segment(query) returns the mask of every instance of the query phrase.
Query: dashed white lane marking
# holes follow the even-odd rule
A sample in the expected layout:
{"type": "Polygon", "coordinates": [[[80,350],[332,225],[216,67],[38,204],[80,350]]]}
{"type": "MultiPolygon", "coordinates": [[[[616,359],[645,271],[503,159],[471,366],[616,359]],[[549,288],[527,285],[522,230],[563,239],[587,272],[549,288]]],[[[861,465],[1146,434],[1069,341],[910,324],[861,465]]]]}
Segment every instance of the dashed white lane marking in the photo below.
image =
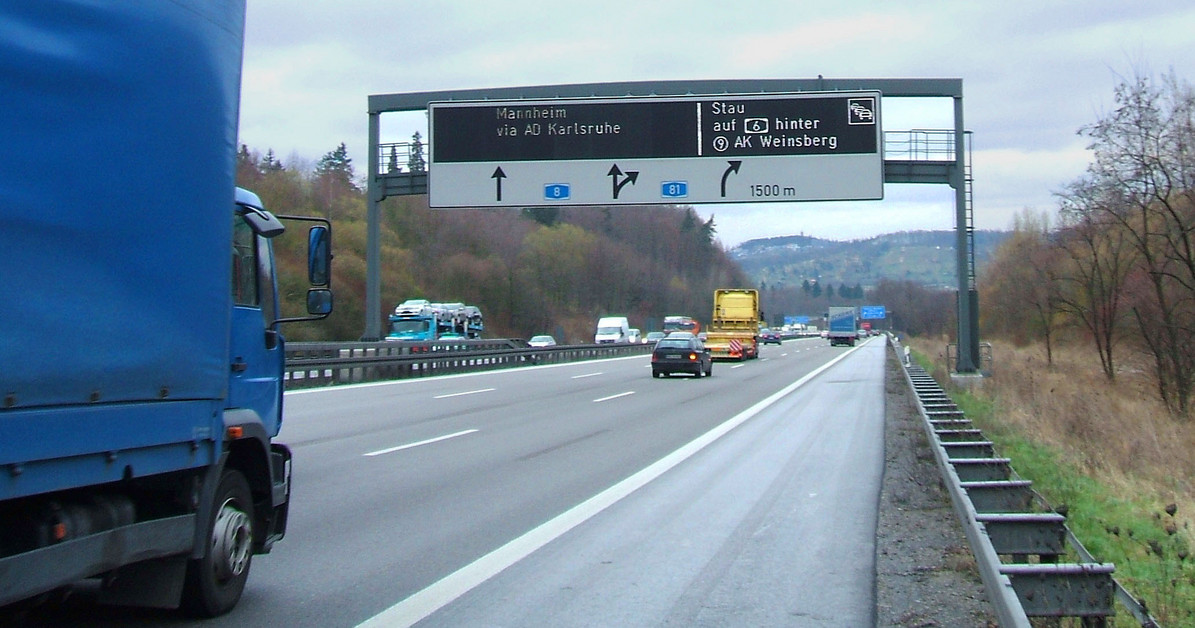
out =
{"type": "Polygon", "coordinates": [[[628,396],[634,394],[634,390],[618,394],[593,400],[594,403],[598,403],[622,397],[628,396]]]}
{"type": "Polygon", "coordinates": [[[438,442],[480,431],[477,429],[470,429],[434,438],[366,453],[362,455],[369,457],[377,456],[395,452],[438,442]]]}
{"type": "Polygon", "coordinates": [[[441,399],[462,396],[488,392],[496,390],[495,388],[484,388],[486,389],[481,389],[456,393],[438,395],[433,398],[437,399],[441,399]]]}

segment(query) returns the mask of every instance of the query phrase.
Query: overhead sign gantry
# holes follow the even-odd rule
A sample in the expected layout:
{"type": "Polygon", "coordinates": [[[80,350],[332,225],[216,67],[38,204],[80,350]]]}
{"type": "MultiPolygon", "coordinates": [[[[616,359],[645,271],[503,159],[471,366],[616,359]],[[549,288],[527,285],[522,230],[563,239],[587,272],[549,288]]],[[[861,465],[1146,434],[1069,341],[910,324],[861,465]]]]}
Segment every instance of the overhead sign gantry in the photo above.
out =
{"type": "Polygon", "coordinates": [[[875,200],[883,198],[884,167],[878,91],[837,92],[699,97],[597,98],[453,102],[429,103],[429,207],[474,207],[848,200],[875,200]]]}
{"type": "MultiPolygon", "coordinates": [[[[818,199],[882,199],[882,183],[947,183],[955,190],[957,279],[959,283],[957,373],[977,373],[979,351],[977,294],[968,207],[967,147],[963,125],[962,79],[817,78],[811,79],[756,79],[620,82],[437,91],[371,95],[368,99],[369,133],[368,226],[365,340],[381,338],[380,271],[380,202],[392,195],[429,194],[429,205],[449,207],[542,206],[557,203],[606,205],[619,203],[680,204],[811,200],[813,182],[807,186],[764,175],[771,166],[765,160],[782,159],[790,171],[837,167],[824,165],[847,155],[815,153],[711,155],[705,143],[706,134],[713,138],[749,135],[748,117],[775,119],[775,112],[757,116],[755,106],[802,96],[815,100],[842,97],[945,97],[954,100],[953,150],[949,160],[883,160],[879,100],[874,111],[875,155],[882,174],[872,183],[854,181],[855,194],[834,198],[826,188],[819,191],[818,199]],[[701,153],[695,156],[656,156],[650,152],[635,156],[611,153],[588,159],[563,158],[516,160],[497,152],[473,154],[474,161],[431,160],[427,172],[382,172],[380,117],[384,112],[429,111],[433,103],[442,114],[453,107],[492,106],[514,101],[538,107],[568,105],[574,100],[596,104],[601,100],[632,104],[673,101],[694,106],[692,115],[682,112],[676,123],[691,124],[685,119],[696,114],[695,103],[733,103],[736,107],[722,123],[737,126],[712,128],[713,118],[701,121],[701,153]],[[503,163],[533,162],[546,169],[567,163],[583,163],[619,159],[596,172],[596,186],[588,168],[573,181],[571,166],[528,186],[528,201],[515,201],[514,167],[503,163]],[[458,182],[478,199],[465,205],[447,205],[433,189],[462,175],[458,182]],[[683,161],[677,174],[655,172],[656,161],[683,161]],[[633,199],[643,185],[645,192],[656,191],[651,202],[633,199]],[[478,171],[456,164],[483,164],[478,171]],[[729,161],[742,161],[737,173],[729,161]],[[503,203],[497,202],[500,183],[503,203]],[[712,175],[718,187],[708,185],[712,175]],[[878,184],[879,191],[865,191],[878,184]]],[[[429,127],[429,146],[433,160],[445,138],[429,127]]],[[[780,113],[791,119],[816,119],[814,114],[780,113]]],[[[831,121],[818,123],[823,136],[830,137],[831,121]]],[[[753,151],[763,145],[754,141],[738,148],[753,151]]],[[[587,141],[597,136],[596,127],[586,127],[587,141]]],[[[798,148],[796,139],[782,143],[782,149],[798,148]]],[[[580,137],[581,124],[598,124],[579,120],[574,140],[580,137]]],[[[813,131],[798,122],[792,131],[813,131]]],[[[461,116],[486,116],[483,112],[461,112],[461,116]]],[[[841,178],[830,170],[822,179],[841,178]]]]}

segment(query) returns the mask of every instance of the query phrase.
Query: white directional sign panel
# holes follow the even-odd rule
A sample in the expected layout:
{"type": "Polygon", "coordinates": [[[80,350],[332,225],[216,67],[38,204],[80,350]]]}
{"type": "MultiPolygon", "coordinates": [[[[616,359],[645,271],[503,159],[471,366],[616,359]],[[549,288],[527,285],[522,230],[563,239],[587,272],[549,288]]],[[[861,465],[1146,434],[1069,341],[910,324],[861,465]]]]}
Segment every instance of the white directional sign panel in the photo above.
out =
{"type": "Polygon", "coordinates": [[[706,97],[444,102],[430,103],[428,182],[430,207],[472,207],[637,204],[686,204],[786,201],[871,200],[883,198],[883,165],[879,91],[860,91],[706,97]]]}

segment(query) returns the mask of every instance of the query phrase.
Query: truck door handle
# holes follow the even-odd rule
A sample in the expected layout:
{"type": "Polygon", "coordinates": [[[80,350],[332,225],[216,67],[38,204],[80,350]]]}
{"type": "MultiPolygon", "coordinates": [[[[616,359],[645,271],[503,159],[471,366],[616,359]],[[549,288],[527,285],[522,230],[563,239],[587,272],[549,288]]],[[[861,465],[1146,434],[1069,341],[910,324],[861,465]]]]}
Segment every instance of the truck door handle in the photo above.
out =
{"type": "Polygon", "coordinates": [[[239,357],[233,361],[231,365],[231,370],[235,373],[241,373],[246,371],[248,367],[247,362],[243,359],[239,357]]]}

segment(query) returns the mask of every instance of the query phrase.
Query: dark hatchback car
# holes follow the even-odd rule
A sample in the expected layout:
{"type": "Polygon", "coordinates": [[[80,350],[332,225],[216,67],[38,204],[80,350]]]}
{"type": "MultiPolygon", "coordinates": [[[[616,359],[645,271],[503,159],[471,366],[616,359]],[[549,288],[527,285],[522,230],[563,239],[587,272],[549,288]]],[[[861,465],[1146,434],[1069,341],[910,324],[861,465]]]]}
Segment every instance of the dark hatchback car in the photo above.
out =
{"type": "Polygon", "coordinates": [[[777,330],[769,329],[765,329],[761,331],[759,338],[762,344],[776,344],[778,345],[782,344],[782,338],[780,334],[777,330]]]}
{"type": "Polygon", "coordinates": [[[667,376],[673,373],[689,373],[698,377],[712,375],[712,359],[709,351],[698,338],[688,333],[674,333],[658,341],[653,351],[651,361],[653,377],[667,376]]]}

